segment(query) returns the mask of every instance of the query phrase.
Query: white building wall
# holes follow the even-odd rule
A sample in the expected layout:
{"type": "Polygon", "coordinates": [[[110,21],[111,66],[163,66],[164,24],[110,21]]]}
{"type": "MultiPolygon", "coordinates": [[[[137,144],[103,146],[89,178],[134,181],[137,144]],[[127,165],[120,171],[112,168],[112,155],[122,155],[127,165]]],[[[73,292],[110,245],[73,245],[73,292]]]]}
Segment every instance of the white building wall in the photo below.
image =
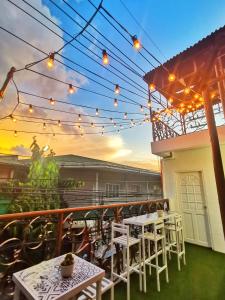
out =
{"type": "MultiPolygon", "coordinates": [[[[178,151],[173,152],[173,158],[164,158],[162,162],[163,183],[164,197],[169,198],[170,200],[171,209],[175,210],[180,211],[179,206],[179,199],[177,199],[177,193],[176,184],[177,173],[182,172],[201,171],[203,179],[203,186],[205,194],[205,198],[207,207],[207,211],[209,218],[209,223],[211,234],[211,243],[213,250],[225,253],[225,241],[223,232],[218,200],[215,180],[213,167],[212,156],[210,147],[203,147],[205,148],[200,148],[188,150],[178,151]]],[[[221,145],[221,150],[223,158],[224,168],[225,170],[225,145],[221,145]]]]}

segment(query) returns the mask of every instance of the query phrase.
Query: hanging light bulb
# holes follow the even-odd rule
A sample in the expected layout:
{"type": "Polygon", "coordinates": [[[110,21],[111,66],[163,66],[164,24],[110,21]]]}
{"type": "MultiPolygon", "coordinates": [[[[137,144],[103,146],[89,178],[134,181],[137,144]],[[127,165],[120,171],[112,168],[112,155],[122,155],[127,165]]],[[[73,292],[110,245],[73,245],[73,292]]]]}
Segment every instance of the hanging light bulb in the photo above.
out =
{"type": "Polygon", "coordinates": [[[80,113],[78,116],[78,120],[81,121],[82,120],[81,115],[80,113]]]}
{"type": "Polygon", "coordinates": [[[102,61],[104,65],[108,65],[109,64],[109,60],[108,55],[106,51],[107,50],[102,50],[102,61]]]}
{"type": "Polygon", "coordinates": [[[120,128],[123,129],[123,125],[121,123],[120,128]]]}
{"type": "Polygon", "coordinates": [[[104,131],[104,126],[102,126],[102,131],[104,131]]]}
{"type": "Polygon", "coordinates": [[[118,100],[116,99],[114,99],[114,106],[117,107],[118,107],[118,100]]]}
{"type": "Polygon", "coordinates": [[[114,125],[115,128],[117,126],[115,122],[114,125]]]}
{"type": "Polygon", "coordinates": [[[140,105],[140,109],[142,113],[144,110],[142,105],[140,105]]]}
{"type": "Polygon", "coordinates": [[[113,123],[114,122],[112,118],[110,118],[110,121],[113,123]]]}
{"type": "Polygon", "coordinates": [[[171,73],[170,73],[168,77],[169,82],[174,82],[176,78],[175,74],[171,73]]]}
{"type": "Polygon", "coordinates": [[[48,67],[51,68],[54,66],[54,53],[50,53],[48,57],[47,64],[48,67]]]}
{"type": "Polygon", "coordinates": [[[117,83],[115,86],[114,92],[116,93],[114,94],[119,94],[120,92],[120,87],[117,83]]]}
{"type": "Polygon", "coordinates": [[[149,84],[149,87],[150,91],[156,90],[155,89],[155,85],[156,84],[153,83],[149,84]]]}
{"type": "Polygon", "coordinates": [[[43,129],[46,129],[46,123],[43,123],[43,129]]]}
{"type": "Polygon", "coordinates": [[[75,92],[75,89],[72,84],[69,84],[68,91],[71,95],[72,94],[75,92]]]}
{"type": "Polygon", "coordinates": [[[199,94],[195,94],[194,97],[196,100],[199,99],[200,95],[199,97],[199,94]]]}
{"type": "Polygon", "coordinates": [[[184,94],[188,95],[190,92],[190,87],[186,87],[185,89],[184,87],[184,94]]]}
{"type": "Polygon", "coordinates": [[[94,127],[94,123],[92,121],[91,125],[92,129],[94,127]]]}
{"type": "Polygon", "coordinates": [[[170,96],[168,100],[171,105],[173,102],[173,98],[171,97],[170,96]]]}
{"type": "Polygon", "coordinates": [[[101,132],[102,137],[104,133],[105,132],[101,132]]]}
{"type": "Polygon", "coordinates": [[[51,105],[54,105],[55,104],[55,100],[52,98],[50,98],[49,101],[51,105]]]}
{"type": "Polygon", "coordinates": [[[147,106],[150,108],[151,106],[151,100],[148,100],[147,106]]]}
{"type": "Polygon", "coordinates": [[[132,35],[133,46],[136,50],[140,50],[141,48],[141,44],[136,35],[134,35],[133,37],[132,35]]]}
{"type": "Polygon", "coordinates": [[[124,115],[124,119],[127,119],[127,112],[125,112],[124,115]]]}
{"type": "Polygon", "coordinates": [[[99,110],[100,109],[96,108],[96,116],[100,115],[99,114],[99,110]]]}
{"type": "Polygon", "coordinates": [[[29,106],[29,112],[32,113],[33,112],[33,108],[31,104],[29,106]]]}
{"type": "Polygon", "coordinates": [[[15,129],[14,133],[14,137],[17,137],[17,131],[15,129]]]}
{"type": "Polygon", "coordinates": [[[16,119],[11,113],[10,118],[15,124],[16,120],[16,119]]]}
{"type": "Polygon", "coordinates": [[[62,125],[60,120],[58,120],[58,126],[61,127],[61,125],[62,125]]]}

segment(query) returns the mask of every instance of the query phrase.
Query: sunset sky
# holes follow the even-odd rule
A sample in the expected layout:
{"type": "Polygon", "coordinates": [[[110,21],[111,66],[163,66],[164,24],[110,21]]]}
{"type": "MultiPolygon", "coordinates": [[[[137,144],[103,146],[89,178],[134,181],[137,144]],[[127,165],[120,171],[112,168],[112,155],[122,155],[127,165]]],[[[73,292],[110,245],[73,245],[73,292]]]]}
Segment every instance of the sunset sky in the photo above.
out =
{"type": "MultiPolygon", "coordinates": [[[[79,87],[74,95],[68,95],[67,85],[46,78],[29,71],[19,71],[13,77],[19,90],[49,98],[54,98],[71,104],[89,106],[99,109],[100,115],[103,119],[95,117],[95,110],[61,103],[56,104],[53,108],[69,112],[50,111],[46,108],[52,108],[48,101],[20,93],[20,102],[26,103],[18,105],[13,114],[18,122],[13,122],[9,118],[0,120],[0,153],[11,153],[25,155],[30,155],[29,147],[33,136],[37,136],[38,142],[42,145],[48,144],[58,154],[75,154],[147,168],[158,168],[159,164],[157,157],[151,154],[150,143],[152,139],[151,125],[147,123],[117,132],[119,125],[115,128],[110,123],[110,116],[117,122],[124,122],[122,113],[108,113],[100,109],[126,111],[129,119],[144,120],[144,114],[140,110],[139,106],[121,102],[124,98],[118,97],[118,108],[114,107],[112,99],[83,90],[83,88],[114,98],[114,87],[110,81],[128,89],[133,93],[121,89],[121,94],[143,105],[147,103],[147,86],[142,79],[122,66],[120,61],[115,61],[109,54],[110,66],[102,67],[102,63],[98,56],[102,55],[95,38],[101,41],[103,46],[110,48],[113,52],[120,56],[119,52],[112,47],[99,33],[106,37],[130,58],[126,62],[142,75],[153,68],[148,61],[144,59],[132,47],[101,15],[97,15],[91,23],[99,32],[90,27],[86,30],[92,35],[90,43],[83,36],[89,36],[86,32],[73,43],[74,47],[68,45],[60,53],[71,61],[57,56],[60,61],[64,62],[67,66],[55,62],[54,68],[50,70],[46,67],[46,61],[40,63],[30,69],[59,79],[64,82],[73,84],[79,87]],[[85,128],[84,137],[79,136],[81,130],[72,126],[66,126],[66,122],[78,122],[78,114],[87,115],[82,117],[82,122],[95,123],[106,122],[105,130],[115,130],[116,132],[101,135],[102,128],[85,128]],[[28,109],[29,103],[34,106],[35,123],[31,121],[28,109]],[[48,121],[43,119],[60,120],[63,126],[59,127],[52,121],[48,121]],[[47,132],[53,134],[39,134],[35,132],[47,132]],[[139,68],[134,66],[129,60],[134,61],[139,68]],[[43,129],[43,122],[46,122],[46,130],[43,129]],[[23,133],[18,131],[28,131],[34,133],[23,133]],[[92,78],[105,86],[95,83],[92,78]],[[90,56],[82,54],[78,48],[90,56]],[[14,137],[14,129],[19,133],[14,137]],[[61,132],[66,135],[56,135],[61,132]],[[85,136],[85,132],[92,133],[85,136]],[[120,78],[115,74],[120,74],[120,78]]],[[[177,54],[223,25],[225,18],[225,1],[183,0],[166,1],[138,0],[104,0],[103,4],[106,8],[132,35],[136,34],[140,39],[142,44],[162,62],[177,54]],[[123,2],[135,16],[142,27],[138,26],[124,6],[123,2]],[[142,31],[143,27],[149,36],[142,31]]],[[[75,22],[84,27],[85,22],[64,3],[67,2],[82,15],[85,19],[89,19],[95,10],[87,0],[59,0],[34,0],[30,1],[14,0],[1,0],[0,26],[19,36],[44,52],[49,53],[60,49],[64,43],[62,39],[69,40],[79,32],[80,28],[75,22]],[[56,33],[50,31],[22,11],[18,7],[33,15],[56,33]],[[30,7],[27,3],[32,5],[59,26],[56,26],[30,7]],[[61,12],[53,3],[54,2],[73,18],[70,18],[61,12]],[[17,8],[10,2],[16,3],[17,8]]],[[[32,62],[42,59],[45,55],[27,45],[0,29],[0,83],[1,86],[10,67],[14,66],[17,70],[32,62]]],[[[4,98],[0,103],[0,118],[10,115],[17,102],[15,87],[11,81],[4,98]]],[[[153,65],[158,66],[148,54],[144,54],[153,65]]],[[[93,0],[94,5],[98,5],[99,0],[93,0]]],[[[131,38],[123,32],[128,40],[131,38]]]]}

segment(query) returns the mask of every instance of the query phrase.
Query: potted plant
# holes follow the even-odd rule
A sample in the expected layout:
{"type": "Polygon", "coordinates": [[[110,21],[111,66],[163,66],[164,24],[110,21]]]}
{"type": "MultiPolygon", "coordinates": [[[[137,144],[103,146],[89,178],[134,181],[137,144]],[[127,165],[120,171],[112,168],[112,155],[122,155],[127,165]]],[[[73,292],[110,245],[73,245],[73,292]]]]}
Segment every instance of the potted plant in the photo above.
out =
{"type": "Polygon", "coordinates": [[[61,263],[61,273],[62,277],[67,278],[67,277],[71,277],[73,272],[74,266],[74,258],[72,253],[68,253],[64,258],[64,259],[61,263]]]}

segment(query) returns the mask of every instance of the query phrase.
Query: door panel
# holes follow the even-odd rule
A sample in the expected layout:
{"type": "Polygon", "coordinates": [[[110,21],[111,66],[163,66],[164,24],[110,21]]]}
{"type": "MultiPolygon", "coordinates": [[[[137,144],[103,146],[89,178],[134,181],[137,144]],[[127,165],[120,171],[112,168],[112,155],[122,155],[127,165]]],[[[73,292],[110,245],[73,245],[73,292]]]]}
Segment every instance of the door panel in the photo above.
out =
{"type": "Polygon", "coordinates": [[[207,214],[203,190],[202,179],[201,172],[183,172],[178,174],[178,199],[183,216],[184,220],[185,239],[189,242],[209,247],[210,246],[209,229],[207,214]]]}

